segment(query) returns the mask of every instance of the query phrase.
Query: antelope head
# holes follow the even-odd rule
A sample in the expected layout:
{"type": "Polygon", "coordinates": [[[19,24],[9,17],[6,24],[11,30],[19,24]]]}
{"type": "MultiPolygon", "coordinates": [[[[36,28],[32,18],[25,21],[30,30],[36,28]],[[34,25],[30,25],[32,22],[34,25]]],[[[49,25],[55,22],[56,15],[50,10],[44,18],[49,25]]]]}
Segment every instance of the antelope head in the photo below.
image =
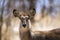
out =
{"type": "Polygon", "coordinates": [[[36,12],[34,8],[30,10],[26,12],[27,11],[19,11],[16,9],[13,10],[13,14],[14,16],[19,18],[21,21],[22,28],[23,26],[24,28],[27,27],[28,29],[29,25],[29,20],[32,20],[36,12]]]}

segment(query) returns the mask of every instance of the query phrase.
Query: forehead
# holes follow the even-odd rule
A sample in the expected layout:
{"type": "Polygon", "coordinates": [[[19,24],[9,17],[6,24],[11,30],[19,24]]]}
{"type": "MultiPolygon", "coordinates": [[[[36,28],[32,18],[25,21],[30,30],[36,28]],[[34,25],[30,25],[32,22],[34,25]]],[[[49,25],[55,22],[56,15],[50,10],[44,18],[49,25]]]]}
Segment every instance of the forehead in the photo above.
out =
{"type": "Polygon", "coordinates": [[[24,12],[23,11],[19,12],[19,15],[22,16],[28,16],[29,14],[29,12],[24,12]]]}

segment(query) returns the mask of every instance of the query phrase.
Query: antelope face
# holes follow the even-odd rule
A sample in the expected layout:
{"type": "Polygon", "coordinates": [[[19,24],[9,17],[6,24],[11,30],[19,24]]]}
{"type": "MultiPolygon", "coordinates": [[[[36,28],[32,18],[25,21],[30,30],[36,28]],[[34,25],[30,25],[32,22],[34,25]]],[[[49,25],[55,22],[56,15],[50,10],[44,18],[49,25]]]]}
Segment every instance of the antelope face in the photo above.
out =
{"type": "Polygon", "coordinates": [[[22,13],[22,15],[21,13],[19,18],[21,21],[22,25],[24,28],[28,26],[29,25],[29,21],[27,20],[29,20],[29,16],[26,14],[22,13]]]}
{"type": "Polygon", "coordinates": [[[35,14],[35,9],[30,10],[27,12],[23,11],[19,12],[19,11],[15,9],[13,10],[13,14],[16,18],[17,16],[21,21],[22,28],[23,26],[24,28],[29,26],[29,19],[30,21],[31,17],[32,19],[35,14]]]}

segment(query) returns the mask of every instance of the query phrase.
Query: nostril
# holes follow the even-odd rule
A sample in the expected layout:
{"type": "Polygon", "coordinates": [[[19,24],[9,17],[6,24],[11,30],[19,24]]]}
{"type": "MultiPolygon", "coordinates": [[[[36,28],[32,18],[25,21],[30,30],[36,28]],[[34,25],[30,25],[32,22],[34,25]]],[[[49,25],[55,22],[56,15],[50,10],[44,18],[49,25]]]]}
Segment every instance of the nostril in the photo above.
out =
{"type": "Polygon", "coordinates": [[[23,27],[26,27],[26,24],[23,24],[23,27]]]}

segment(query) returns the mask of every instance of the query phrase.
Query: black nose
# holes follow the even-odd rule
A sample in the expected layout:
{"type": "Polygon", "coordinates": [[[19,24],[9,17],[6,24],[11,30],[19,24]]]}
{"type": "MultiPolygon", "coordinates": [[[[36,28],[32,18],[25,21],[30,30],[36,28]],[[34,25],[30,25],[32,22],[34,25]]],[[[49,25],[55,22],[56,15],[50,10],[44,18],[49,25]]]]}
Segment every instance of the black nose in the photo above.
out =
{"type": "Polygon", "coordinates": [[[23,27],[26,27],[26,24],[23,24],[23,27]]]}

